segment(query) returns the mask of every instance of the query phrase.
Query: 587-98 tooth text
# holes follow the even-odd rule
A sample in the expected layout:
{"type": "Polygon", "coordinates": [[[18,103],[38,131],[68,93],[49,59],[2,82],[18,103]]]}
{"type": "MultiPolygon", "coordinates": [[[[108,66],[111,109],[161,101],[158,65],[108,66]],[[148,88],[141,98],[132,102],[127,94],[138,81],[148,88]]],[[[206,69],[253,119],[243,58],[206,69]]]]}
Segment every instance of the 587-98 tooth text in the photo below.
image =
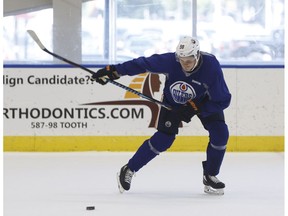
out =
{"type": "Polygon", "coordinates": [[[64,128],[83,128],[88,128],[88,123],[86,122],[44,122],[40,121],[42,122],[31,122],[31,128],[34,129],[41,129],[45,128],[49,129],[64,128]]]}

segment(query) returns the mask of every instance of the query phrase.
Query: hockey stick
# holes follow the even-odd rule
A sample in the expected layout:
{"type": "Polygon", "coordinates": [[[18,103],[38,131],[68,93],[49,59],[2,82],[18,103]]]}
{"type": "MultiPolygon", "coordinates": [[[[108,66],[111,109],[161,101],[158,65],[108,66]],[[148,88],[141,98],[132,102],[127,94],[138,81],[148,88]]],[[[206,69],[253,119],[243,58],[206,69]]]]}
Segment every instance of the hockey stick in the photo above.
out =
{"type": "MultiPolygon", "coordinates": [[[[69,64],[82,69],[91,74],[92,76],[95,72],[81,65],[67,59],[46,49],[36,34],[33,30],[27,30],[27,31],[32,38],[38,45],[42,50],[58,59],[63,61],[69,64]]],[[[108,79],[108,82],[117,86],[123,89],[139,96],[147,100],[155,103],[169,110],[172,110],[171,106],[168,105],[162,102],[143,94],[131,88],[124,85],[113,80],[108,79]]]]}

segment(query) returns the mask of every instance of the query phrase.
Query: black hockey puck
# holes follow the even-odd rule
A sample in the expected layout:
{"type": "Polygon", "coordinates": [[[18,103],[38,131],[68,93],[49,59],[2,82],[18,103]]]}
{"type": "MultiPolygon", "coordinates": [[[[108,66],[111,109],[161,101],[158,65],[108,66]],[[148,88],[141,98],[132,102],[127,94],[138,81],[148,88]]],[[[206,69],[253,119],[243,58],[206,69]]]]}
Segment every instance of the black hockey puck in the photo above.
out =
{"type": "Polygon", "coordinates": [[[86,210],[95,210],[95,206],[88,206],[87,205],[86,210]]]}

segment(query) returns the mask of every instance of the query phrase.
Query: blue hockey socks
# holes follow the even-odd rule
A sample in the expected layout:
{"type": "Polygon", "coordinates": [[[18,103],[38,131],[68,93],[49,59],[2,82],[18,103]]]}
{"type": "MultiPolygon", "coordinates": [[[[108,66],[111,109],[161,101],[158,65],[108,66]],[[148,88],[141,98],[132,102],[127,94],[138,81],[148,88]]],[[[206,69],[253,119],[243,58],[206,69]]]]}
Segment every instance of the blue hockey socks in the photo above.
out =
{"type": "Polygon", "coordinates": [[[150,161],[162,152],[167,150],[172,144],[175,139],[175,135],[168,134],[158,131],[149,139],[144,141],[144,142],[137,151],[132,158],[128,161],[128,166],[131,170],[136,172],[144,166],[150,161]]]}
{"type": "Polygon", "coordinates": [[[206,124],[206,126],[209,132],[210,141],[207,148],[206,152],[207,156],[207,161],[203,164],[204,172],[205,172],[210,175],[216,176],[219,172],[224,156],[226,151],[226,147],[229,135],[228,129],[227,126],[224,121],[217,121],[206,124]]]}

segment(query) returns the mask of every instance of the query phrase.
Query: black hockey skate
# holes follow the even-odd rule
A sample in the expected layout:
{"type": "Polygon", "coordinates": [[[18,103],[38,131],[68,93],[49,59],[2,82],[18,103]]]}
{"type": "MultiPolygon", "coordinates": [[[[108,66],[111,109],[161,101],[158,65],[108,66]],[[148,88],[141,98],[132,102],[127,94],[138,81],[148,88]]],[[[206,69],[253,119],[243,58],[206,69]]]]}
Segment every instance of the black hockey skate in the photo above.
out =
{"type": "Polygon", "coordinates": [[[219,195],[224,195],[224,192],[225,184],[222,182],[215,176],[205,175],[204,173],[203,178],[204,190],[205,193],[219,195]]]}
{"type": "Polygon", "coordinates": [[[122,193],[126,190],[127,191],[130,189],[132,178],[134,174],[134,172],[130,170],[126,163],[126,165],[122,167],[119,173],[117,173],[118,188],[119,188],[120,193],[122,193]]]}
{"type": "MultiPolygon", "coordinates": [[[[212,176],[205,173],[205,170],[203,176],[204,192],[208,194],[219,195],[224,195],[224,192],[225,184],[219,180],[216,176],[212,176]]],[[[203,169],[204,167],[205,161],[203,164],[203,169]]]]}

